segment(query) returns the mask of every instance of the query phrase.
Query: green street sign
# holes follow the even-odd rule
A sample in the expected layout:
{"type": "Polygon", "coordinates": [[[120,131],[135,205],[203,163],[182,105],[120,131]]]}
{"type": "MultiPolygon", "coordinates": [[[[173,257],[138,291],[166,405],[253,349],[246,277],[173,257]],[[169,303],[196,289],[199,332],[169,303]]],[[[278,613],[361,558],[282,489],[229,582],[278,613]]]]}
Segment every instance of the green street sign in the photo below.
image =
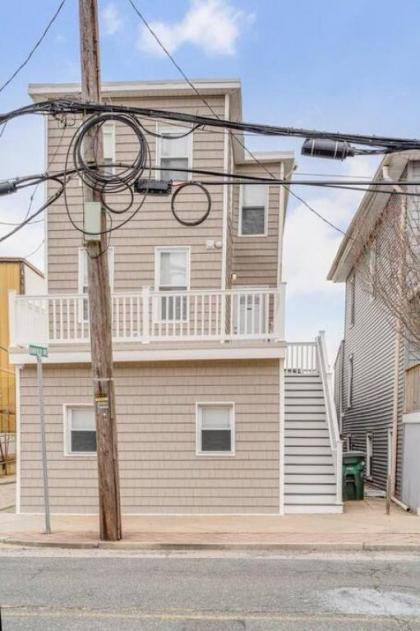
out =
{"type": "Polygon", "coordinates": [[[48,348],[43,346],[33,345],[29,345],[29,354],[40,358],[44,357],[48,357],[48,348]]]}

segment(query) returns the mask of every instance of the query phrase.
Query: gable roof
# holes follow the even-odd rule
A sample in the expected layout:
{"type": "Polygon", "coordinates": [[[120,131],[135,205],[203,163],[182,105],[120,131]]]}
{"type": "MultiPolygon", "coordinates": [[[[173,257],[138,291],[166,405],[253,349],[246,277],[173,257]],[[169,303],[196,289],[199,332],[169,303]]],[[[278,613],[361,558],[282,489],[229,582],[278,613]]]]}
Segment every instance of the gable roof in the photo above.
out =
{"type": "Polygon", "coordinates": [[[382,183],[381,190],[386,192],[369,191],[364,196],[343,238],[328,274],[327,279],[336,282],[345,282],[354,265],[362,252],[364,247],[386,206],[393,189],[383,177],[383,169],[387,166],[390,179],[395,181],[400,179],[409,161],[420,160],[420,150],[387,154],[381,162],[373,178],[374,182],[382,183]]]}

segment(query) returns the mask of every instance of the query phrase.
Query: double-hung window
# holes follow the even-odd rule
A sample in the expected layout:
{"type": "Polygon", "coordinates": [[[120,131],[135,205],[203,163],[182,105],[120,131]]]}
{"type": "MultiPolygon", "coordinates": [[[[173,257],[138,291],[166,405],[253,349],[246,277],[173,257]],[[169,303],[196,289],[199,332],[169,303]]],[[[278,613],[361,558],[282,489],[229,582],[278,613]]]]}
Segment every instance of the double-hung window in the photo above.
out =
{"type": "Polygon", "coordinates": [[[159,138],[157,138],[156,159],[157,166],[163,169],[157,172],[157,178],[163,180],[186,181],[191,178],[189,173],[176,169],[192,169],[192,152],[193,132],[187,135],[189,128],[170,126],[166,127],[159,125],[158,130],[159,138]]]}
{"type": "MultiPolygon", "coordinates": [[[[79,296],[86,295],[86,298],[79,299],[78,320],[81,323],[89,321],[89,308],[87,295],[88,291],[88,257],[86,248],[82,247],[79,249],[78,272],[78,292],[79,296]]],[[[111,292],[113,291],[114,265],[114,247],[109,247],[107,251],[108,253],[108,263],[111,292]]]]}
{"type": "Polygon", "coordinates": [[[65,451],[66,455],[88,454],[92,454],[96,452],[96,431],[94,407],[85,405],[73,405],[64,407],[66,437],[65,438],[65,451]]]}
{"type": "Polygon", "coordinates": [[[197,455],[234,455],[235,449],[234,422],[234,403],[219,402],[215,403],[198,403],[196,412],[197,416],[197,455]]]}
{"type": "Polygon", "coordinates": [[[239,236],[267,236],[268,190],[269,186],[258,184],[245,184],[241,186],[239,224],[239,236]]]}
{"type": "Polygon", "coordinates": [[[155,255],[155,290],[170,295],[159,297],[159,314],[158,319],[166,321],[186,321],[188,318],[188,303],[187,296],[180,293],[189,290],[190,284],[190,251],[189,247],[170,247],[166,248],[156,248],[155,255]]]}

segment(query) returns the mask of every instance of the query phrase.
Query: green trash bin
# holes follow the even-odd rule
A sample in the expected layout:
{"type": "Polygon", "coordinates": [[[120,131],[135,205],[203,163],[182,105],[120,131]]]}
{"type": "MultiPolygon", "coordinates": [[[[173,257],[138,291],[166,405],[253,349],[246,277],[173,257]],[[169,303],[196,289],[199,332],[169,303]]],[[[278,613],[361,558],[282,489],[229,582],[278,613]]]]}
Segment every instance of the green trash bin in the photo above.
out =
{"type": "Polygon", "coordinates": [[[343,500],[364,500],[364,479],[365,453],[358,451],[351,451],[343,453],[343,500]]]}

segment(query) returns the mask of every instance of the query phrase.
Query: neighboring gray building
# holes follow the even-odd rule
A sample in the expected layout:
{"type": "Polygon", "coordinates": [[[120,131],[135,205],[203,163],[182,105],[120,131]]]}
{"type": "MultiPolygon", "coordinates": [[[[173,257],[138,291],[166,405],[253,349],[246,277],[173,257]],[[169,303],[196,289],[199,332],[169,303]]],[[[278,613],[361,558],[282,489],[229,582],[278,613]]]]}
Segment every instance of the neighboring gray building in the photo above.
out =
{"type": "MultiPolygon", "coordinates": [[[[399,195],[397,189],[387,184],[387,180],[400,181],[407,179],[420,180],[420,151],[388,155],[384,158],[374,178],[375,182],[382,182],[381,191],[370,191],[365,194],[340,246],[328,276],[329,280],[346,283],[344,339],[340,346],[335,365],[335,400],[341,433],[346,446],[366,452],[366,477],[377,487],[386,490],[389,463],[395,462],[394,489],[395,497],[404,499],[404,477],[414,475],[420,478],[420,469],[410,475],[404,468],[409,466],[405,460],[404,435],[415,430],[414,416],[407,430],[405,411],[419,405],[411,400],[420,380],[420,350],[407,341],[407,334],[397,334],[396,318],[375,290],[374,267],[383,263],[390,251],[386,244],[390,232],[389,225],[396,213],[400,213],[403,203],[407,203],[405,216],[418,219],[420,205],[418,198],[399,195]],[[397,435],[392,456],[392,428],[397,422],[397,435]],[[405,401],[406,381],[410,378],[410,401],[405,401]],[[377,263],[382,256],[382,263],[377,263]]],[[[410,499],[412,507],[420,506],[420,493],[417,503],[410,499]]]]}

